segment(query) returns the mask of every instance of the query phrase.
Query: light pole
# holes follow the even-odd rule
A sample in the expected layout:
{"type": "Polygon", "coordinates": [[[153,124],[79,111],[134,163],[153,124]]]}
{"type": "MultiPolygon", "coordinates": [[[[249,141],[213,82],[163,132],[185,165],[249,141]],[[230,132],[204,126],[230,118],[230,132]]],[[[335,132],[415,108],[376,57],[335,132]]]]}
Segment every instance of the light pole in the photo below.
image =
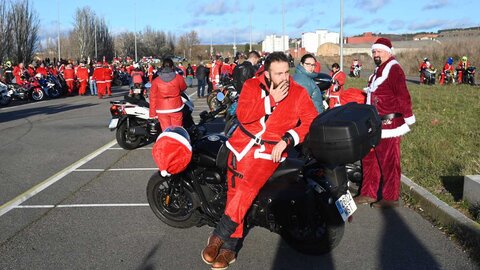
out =
{"type": "Polygon", "coordinates": [[[136,22],[136,0],[134,3],[134,40],[135,56],[135,62],[139,61],[138,60],[137,49],[137,39],[136,22]]]}
{"type": "Polygon", "coordinates": [[[282,51],[285,52],[285,11],[284,0],[282,0],[282,51]]]}
{"type": "Polygon", "coordinates": [[[94,36],[95,52],[95,61],[98,61],[98,57],[97,44],[97,19],[95,19],[94,32],[94,36]]]}
{"type": "Polygon", "coordinates": [[[249,46],[249,51],[252,51],[252,16],[250,12],[249,22],[250,24],[250,33],[249,37],[250,35],[249,46]]]}
{"type": "Polygon", "coordinates": [[[60,61],[61,54],[60,43],[60,28],[59,11],[59,1],[57,0],[57,39],[58,55],[58,61],[60,61]]]}
{"type": "Polygon", "coordinates": [[[344,2],[345,1],[341,0],[340,5],[340,70],[343,71],[343,14],[344,2]]]}

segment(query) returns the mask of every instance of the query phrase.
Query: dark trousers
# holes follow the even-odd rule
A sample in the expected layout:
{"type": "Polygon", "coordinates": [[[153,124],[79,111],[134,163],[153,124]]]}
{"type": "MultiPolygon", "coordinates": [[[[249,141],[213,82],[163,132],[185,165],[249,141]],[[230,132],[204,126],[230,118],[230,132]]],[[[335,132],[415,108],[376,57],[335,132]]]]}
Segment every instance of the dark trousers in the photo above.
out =
{"type": "Polygon", "coordinates": [[[203,79],[198,79],[198,83],[197,94],[198,97],[203,97],[205,93],[205,80],[203,79]]]}

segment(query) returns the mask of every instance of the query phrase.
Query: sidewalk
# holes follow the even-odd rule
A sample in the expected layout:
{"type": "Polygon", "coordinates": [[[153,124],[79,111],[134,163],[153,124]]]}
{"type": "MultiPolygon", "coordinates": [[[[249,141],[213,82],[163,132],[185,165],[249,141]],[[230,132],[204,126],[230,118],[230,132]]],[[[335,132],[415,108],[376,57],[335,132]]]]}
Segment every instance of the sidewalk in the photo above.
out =
{"type": "Polygon", "coordinates": [[[421,214],[429,218],[434,224],[439,225],[444,228],[450,233],[453,233],[457,239],[461,242],[463,246],[467,248],[473,259],[479,261],[480,259],[480,225],[467,217],[459,211],[455,209],[439,199],[422,187],[418,185],[402,174],[401,182],[402,186],[402,197],[405,199],[410,200],[418,207],[422,209],[421,214]]]}

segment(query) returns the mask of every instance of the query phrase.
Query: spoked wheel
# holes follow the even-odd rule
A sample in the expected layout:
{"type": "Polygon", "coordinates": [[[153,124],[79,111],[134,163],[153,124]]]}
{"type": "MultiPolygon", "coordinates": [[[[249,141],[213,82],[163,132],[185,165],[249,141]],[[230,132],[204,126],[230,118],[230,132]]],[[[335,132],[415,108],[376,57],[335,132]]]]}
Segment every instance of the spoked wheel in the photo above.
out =
{"type": "Polygon", "coordinates": [[[37,89],[33,89],[31,95],[33,100],[38,101],[40,101],[44,99],[45,97],[43,90],[39,89],[41,88],[35,88],[37,89]]]}
{"type": "MultiPolygon", "coordinates": [[[[118,144],[123,148],[127,150],[137,149],[142,141],[142,137],[130,134],[128,131],[127,121],[123,121],[117,129],[116,134],[116,139],[118,144]]],[[[136,125],[135,121],[130,121],[131,126],[132,126],[136,125]]]]}
{"type": "MultiPolygon", "coordinates": [[[[221,107],[222,106],[222,102],[228,104],[227,102],[229,102],[227,98],[226,97],[223,101],[219,101],[217,98],[217,93],[218,95],[219,91],[215,91],[211,93],[210,94],[207,98],[207,103],[209,107],[210,111],[215,111],[221,107]]],[[[218,113],[217,115],[225,115],[227,109],[225,109],[218,113]]]]}
{"type": "Polygon", "coordinates": [[[147,186],[147,196],[150,207],[158,218],[168,225],[177,228],[187,228],[195,226],[200,222],[201,214],[198,210],[199,204],[198,198],[191,192],[182,186],[180,179],[173,179],[170,177],[162,177],[157,171],[150,179],[147,186]]]}
{"type": "Polygon", "coordinates": [[[11,97],[9,96],[0,94],[0,104],[1,106],[5,106],[9,104],[11,101],[11,97]]]}

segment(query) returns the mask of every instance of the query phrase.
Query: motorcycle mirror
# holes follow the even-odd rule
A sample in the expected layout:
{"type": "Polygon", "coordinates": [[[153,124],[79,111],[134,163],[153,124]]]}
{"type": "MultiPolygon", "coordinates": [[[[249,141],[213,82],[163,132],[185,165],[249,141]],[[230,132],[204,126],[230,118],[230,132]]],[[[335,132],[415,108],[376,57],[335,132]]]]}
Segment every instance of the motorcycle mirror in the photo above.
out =
{"type": "Polygon", "coordinates": [[[219,102],[220,100],[220,102],[224,100],[225,96],[222,92],[219,92],[216,97],[219,102]]]}

